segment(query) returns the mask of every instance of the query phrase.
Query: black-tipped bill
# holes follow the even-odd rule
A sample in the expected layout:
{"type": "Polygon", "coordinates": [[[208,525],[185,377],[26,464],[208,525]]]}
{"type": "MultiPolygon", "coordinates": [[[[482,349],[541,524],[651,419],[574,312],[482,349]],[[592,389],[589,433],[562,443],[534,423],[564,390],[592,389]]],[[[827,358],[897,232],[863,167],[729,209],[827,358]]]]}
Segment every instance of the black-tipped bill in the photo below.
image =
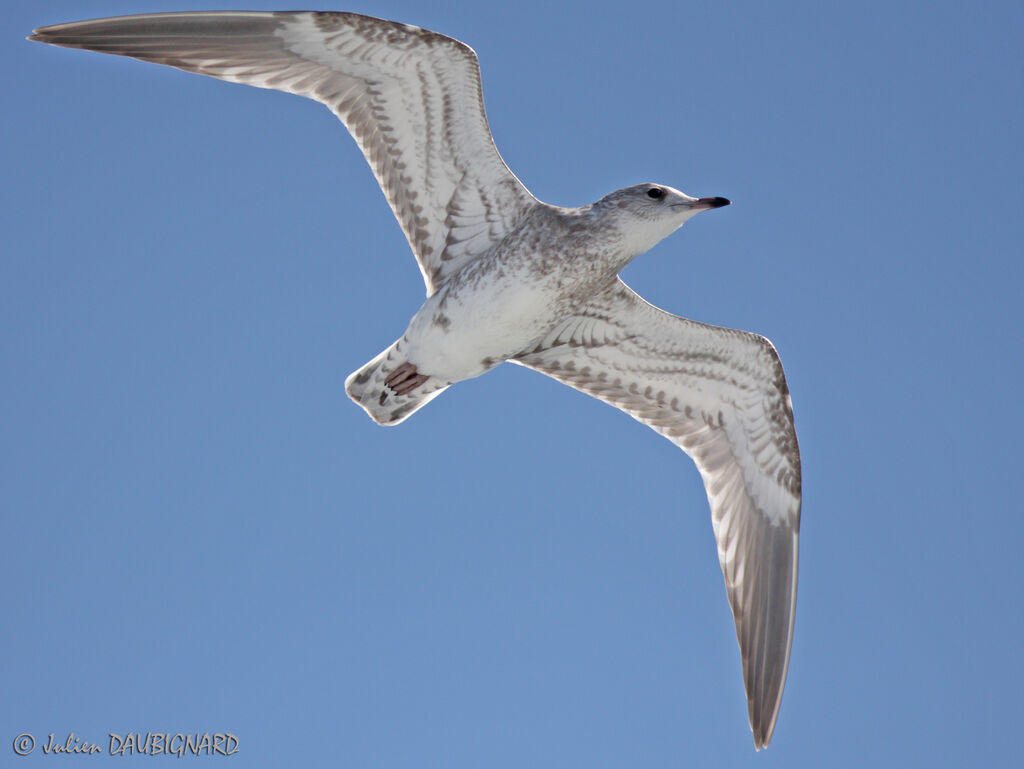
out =
{"type": "Polygon", "coordinates": [[[694,208],[704,208],[708,209],[722,207],[732,204],[731,201],[723,197],[707,197],[698,199],[693,205],[694,208]]]}

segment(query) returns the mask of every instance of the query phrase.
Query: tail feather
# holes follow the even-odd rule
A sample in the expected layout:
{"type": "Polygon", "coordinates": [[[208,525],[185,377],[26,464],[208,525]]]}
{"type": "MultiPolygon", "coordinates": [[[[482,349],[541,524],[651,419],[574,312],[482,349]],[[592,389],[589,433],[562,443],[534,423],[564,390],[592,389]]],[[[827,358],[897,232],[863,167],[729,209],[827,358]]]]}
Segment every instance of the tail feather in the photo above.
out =
{"type": "Polygon", "coordinates": [[[450,383],[429,379],[422,385],[406,395],[398,395],[384,383],[393,370],[407,361],[402,351],[404,339],[400,339],[358,370],[349,375],[345,384],[347,394],[357,403],[377,422],[384,425],[398,424],[446,389],[450,383]]]}

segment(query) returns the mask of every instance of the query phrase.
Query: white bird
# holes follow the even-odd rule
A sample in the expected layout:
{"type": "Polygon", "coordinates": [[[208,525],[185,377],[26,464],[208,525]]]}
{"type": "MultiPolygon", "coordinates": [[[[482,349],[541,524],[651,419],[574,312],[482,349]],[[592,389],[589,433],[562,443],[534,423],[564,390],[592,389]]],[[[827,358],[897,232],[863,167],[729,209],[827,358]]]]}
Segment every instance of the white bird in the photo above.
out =
{"type": "Polygon", "coordinates": [[[477,57],[472,49],[457,40],[417,27],[350,13],[310,12],[207,12],[138,15],[37,28],[29,40],[132,57],[230,81],[294,93],[322,102],[346,125],[365,155],[412,248],[426,283],[427,298],[402,337],[347,379],[346,392],[380,424],[397,424],[455,382],[482,374],[505,360],[532,368],[621,409],[674,442],[695,461],[706,487],[718,551],[741,652],[750,723],[757,749],[767,745],[773,735],[788,667],[795,613],[801,486],[800,462],[788,387],[774,346],[762,336],[679,318],[648,304],[622,282],[618,271],[701,211],[730,204],[725,198],[693,198],[664,185],[646,183],[615,191],[590,206],[563,209],[537,201],[508,169],[493,143],[484,111],[477,57]]]}

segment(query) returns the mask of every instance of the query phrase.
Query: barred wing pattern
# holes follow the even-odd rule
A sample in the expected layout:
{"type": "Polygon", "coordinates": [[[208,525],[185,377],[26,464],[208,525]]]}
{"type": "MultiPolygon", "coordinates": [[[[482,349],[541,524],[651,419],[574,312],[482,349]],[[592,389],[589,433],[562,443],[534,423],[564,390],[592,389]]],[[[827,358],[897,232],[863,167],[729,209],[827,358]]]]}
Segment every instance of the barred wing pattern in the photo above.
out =
{"type": "Polygon", "coordinates": [[[321,12],[202,12],[139,15],[56,25],[37,29],[30,40],[132,57],[230,81],[297,94],[321,102],[335,113],[354,137],[375,174],[416,256],[430,296],[450,274],[500,240],[537,202],[506,166],[493,143],[484,110],[477,57],[471,48],[456,40],[421,28],[350,13],[321,12]]]}
{"type": "Polygon", "coordinates": [[[758,749],[770,741],[779,709],[788,666],[795,612],[801,487],[800,462],[788,390],[779,358],[768,340],[754,334],[711,326],[674,316],[647,303],[619,280],[579,312],[559,325],[531,351],[513,360],[620,408],[674,442],[694,460],[702,476],[710,504],[714,532],[741,651],[750,722],[758,749]]]}

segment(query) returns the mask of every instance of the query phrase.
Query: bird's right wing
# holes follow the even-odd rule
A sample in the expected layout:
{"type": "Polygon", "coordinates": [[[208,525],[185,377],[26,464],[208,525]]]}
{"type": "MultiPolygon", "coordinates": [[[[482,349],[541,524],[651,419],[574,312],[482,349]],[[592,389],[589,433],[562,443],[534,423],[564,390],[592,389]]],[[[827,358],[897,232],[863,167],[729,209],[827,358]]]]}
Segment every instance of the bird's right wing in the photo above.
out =
{"type": "Polygon", "coordinates": [[[339,117],[359,144],[398,220],[420,265],[429,295],[453,272],[504,236],[537,202],[506,166],[493,143],[484,110],[477,57],[472,49],[457,40],[420,28],[351,13],[321,12],[199,12],[137,15],[55,25],[37,29],[29,40],[132,57],[234,82],[295,93],[322,102],[339,117]]]}
{"type": "Polygon", "coordinates": [[[789,661],[795,615],[801,487],[800,461],[790,399],[781,363],[770,341],[754,334],[711,326],[671,315],[645,302],[619,279],[584,308],[554,329],[532,350],[513,360],[621,409],[677,444],[694,460],[702,476],[710,504],[714,532],[741,653],[750,722],[758,749],[770,741],[778,713],[789,661]]]}

